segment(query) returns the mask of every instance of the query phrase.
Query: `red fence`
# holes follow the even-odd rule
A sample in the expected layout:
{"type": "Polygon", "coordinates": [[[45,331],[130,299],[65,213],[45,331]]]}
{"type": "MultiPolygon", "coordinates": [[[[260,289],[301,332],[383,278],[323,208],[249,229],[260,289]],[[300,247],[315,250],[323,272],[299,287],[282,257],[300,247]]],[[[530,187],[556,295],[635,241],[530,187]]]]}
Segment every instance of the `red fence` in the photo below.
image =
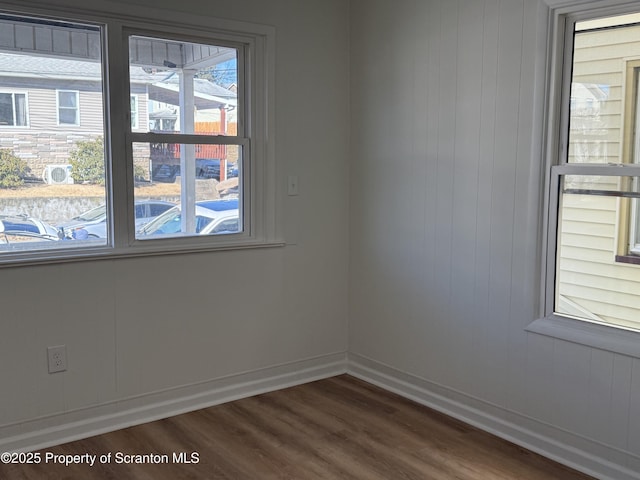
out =
{"type": "MultiPolygon", "coordinates": [[[[176,163],[175,161],[180,158],[180,144],[154,143],[150,145],[150,150],[152,162],[171,164],[176,163]]],[[[227,160],[227,145],[210,145],[200,144],[195,146],[195,154],[197,159],[214,159],[227,160]]],[[[196,122],[194,130],[196,134],[219,135],[236,135],[237,129],[237,123],[232,123],[228,124],[226,133],[220,129],[220,122],[196,122]]]]}

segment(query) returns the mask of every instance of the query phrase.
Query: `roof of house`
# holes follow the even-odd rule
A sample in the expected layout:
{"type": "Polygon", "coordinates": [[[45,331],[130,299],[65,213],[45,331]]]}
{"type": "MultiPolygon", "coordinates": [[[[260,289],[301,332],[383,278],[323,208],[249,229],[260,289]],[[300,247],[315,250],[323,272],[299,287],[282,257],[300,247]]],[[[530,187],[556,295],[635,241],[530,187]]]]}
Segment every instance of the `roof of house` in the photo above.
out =
{"type": "MultiPolygon", "coordinates": [[[[237,94],[233,91],[216,84],[206,79],[198,78],[194,78],[194,87],[197,92],[212,96],[223,98],[236,99],[237,94]]],[[[160,80],[160,83],[175,85],[179,85],[179,77],[177,72],[169,72],[171,73],[160,80]]]]}
{"type": "MultiPolygon", "coordinates": [[[[0,84],[2,77],[27,78],[45,80],[79,80],[97,82],[101,77],[101,64],[95,61],[77,60],[61,57],[34,56],[0,52],[0,84]]],[[[150,98],[176,105],[178,104],[179,77],[177,72],[171,71],[150,73],[141,67],[130,66],[131,82],[149,85],[149,92],[150,98]]],[[[195,78],[194,85],[197,107],[201,109],[214,108],[227,105],[235,105],[237,94],[233,91],[215,84],[205,79],[195,78]]]]}
{"type": "MultiPolygon", "coordinates": [[[[68,58],[25,55],[0,52],[0,76],[13,76],[44,79],[67,79],[97,81],[101,76],[101,63],[83,60],[75,60],[68,58]]],[[[152,83],[156,77],[146,72],[140,67],[133,66],[131,70],[131,79],[138,83],[152,83]]]]}

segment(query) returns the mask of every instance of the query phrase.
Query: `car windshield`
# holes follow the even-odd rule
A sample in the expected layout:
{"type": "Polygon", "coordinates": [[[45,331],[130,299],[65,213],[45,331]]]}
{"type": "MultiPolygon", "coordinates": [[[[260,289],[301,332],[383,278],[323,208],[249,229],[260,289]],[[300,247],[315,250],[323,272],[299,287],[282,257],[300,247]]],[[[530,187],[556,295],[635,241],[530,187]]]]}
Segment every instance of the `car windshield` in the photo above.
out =
{"type": "MultiPolygon", "coordinates": [[[[140,230],[140,233],[144,235],[167,234],[181,233],[181,213],[178,207],[174,207],[163,214],[159,216],[140,230]]],[[[196,215],[196,233],[198,233],[212,221],[212,218],[200,215],[196,215]]]]}
{"type": "Polygon", "coordinates": [[[157,217],[153,220],[145,225],[139,232],[144,235],[148,235],[154,233],[174,233],[180,231],[180,209],[177,207],[173,207],[157,217]],[[173,230],[174,228],[177,223],[177,230],[173,230]]]}
{"type": "MultiPolygon", "coordinates": [[[[181,212],[179,206],[174,206],[148,223],[137,232],[141,235],[168,234],[181,233],[181,212]]],[[[200,233],[205,227],[211,223],[216,212],[237,209],[239,204],[238,199],[231,199],[227,200],[221,200],[201,201],[196,204],[197,208],[205,209],[211,211],[210,216],[202,215],[196,215],[195,233],[200,233]]]]}
{"type": "Polygon", "coordinates": [[[106,205],[101,205],[90,210],[74,218],[74,220],[89,222],[97,221],[106,219],[106,205]]]}

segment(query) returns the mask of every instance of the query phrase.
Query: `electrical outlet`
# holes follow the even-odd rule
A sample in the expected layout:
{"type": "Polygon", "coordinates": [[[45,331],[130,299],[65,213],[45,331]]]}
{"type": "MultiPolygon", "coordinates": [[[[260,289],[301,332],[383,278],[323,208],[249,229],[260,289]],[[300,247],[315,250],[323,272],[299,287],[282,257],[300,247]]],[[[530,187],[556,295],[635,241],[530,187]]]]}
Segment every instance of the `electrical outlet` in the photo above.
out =
{"type": "Polygon", "coordinates": [[[67,370],[67,359],[66,348],[65,344],[60,346],[52,346],[47,348],[48,360],[48,369],[49,373],[53,373],[65,371],[67,370]]]}

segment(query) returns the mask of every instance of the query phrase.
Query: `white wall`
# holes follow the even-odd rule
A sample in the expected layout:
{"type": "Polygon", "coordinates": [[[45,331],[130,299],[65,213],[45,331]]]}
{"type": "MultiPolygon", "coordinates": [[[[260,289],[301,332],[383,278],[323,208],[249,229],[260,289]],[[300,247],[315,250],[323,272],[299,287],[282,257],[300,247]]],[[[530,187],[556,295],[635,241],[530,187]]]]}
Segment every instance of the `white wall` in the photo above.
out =
{"type": "Polygon", "coordinates": [[[351,158],[350,209],[350,366],[355,373],[456,415],[605,478],[639,478],[640,464],[640,360],[525,332],[524,328],[536,318],[539,298],[538,250],[540,207],[540,164],[535,155],[540,125],[534,122],[534,110],[542,107],[535,67],[543,37],[537,29],[547,10],[535,0],[351,0],[351,158]]]}
{"type": "MultiPolygon", "coordinates": [[[[280,192],[284,192],[286,175],[299,175],[300,196],[281,198],[287,247],[77,263],[58,265],[0,269],[0,359],[0,440],[14,446],[34,444],[17,438],[45,427],[58,427],[70,421],[117,413],[119,409],[141,406],[183,394],[232,385],[262,376],[284,374],[282,382],[293,380],[283,373],[299,372],[303,368],[315,369],[342,356],[343,368],[347,342],[348,156],[348,9],[344,0],[269,0],[204,0],[121,2],[121,8],[133,3],[155,9],[174,7],[186,12],[270,25],[276,28],[276,151],[280,192]],[[69,371],[52,375],[47,374],[46,346],[67,345],[69,371]]],[[[103,0],[86,0],[82,7],[106,8],[103,0]]],[[[47,442],[39,436],[33,442],[47,442]]]]}
{"type": "MultiPolygon", "coordinates": [[[[537,316],[540,166],[531,158],[536,145],[534,65],[540,40],[535,25],[543,12],[535,0],[350,0],[321,0],[182,0],[129,0],[120,4],[174,9],[276,26],[277,37],[276,110],[278,177],[282,184],[288,173],[299,175],[301,196],[282,199],[288,246],[274,249],[91,262],[0,270],[1,333],[0,338],[0,439],[18,438],[45,427],[104,414],[189,391],[195,398],[206,388],[232,387],[268,375],[331,364],[347,349],[347,315],[351,371],[587,470],[608,473],[610,478],[639,478],[627,469],[640,471],[640,360],[524,332],[525,326],[537,316]],[[69,348],[69,372],[47,375],[45,347],[63,343],[69,348]]],[[[100,7],[100,0],[87,0],[86,5],[100,7]]]]}

